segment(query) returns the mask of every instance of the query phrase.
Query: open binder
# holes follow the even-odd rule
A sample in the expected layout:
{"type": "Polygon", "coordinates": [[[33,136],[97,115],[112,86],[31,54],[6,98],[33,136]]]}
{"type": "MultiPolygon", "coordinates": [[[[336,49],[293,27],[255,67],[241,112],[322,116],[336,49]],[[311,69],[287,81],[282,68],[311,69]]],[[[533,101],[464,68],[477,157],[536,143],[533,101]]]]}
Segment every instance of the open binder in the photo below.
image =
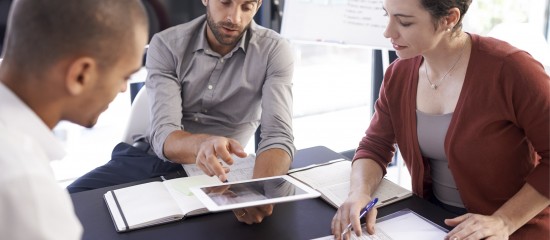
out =
{"type": "Polygon", "coordinates": [[[115,226],[116,232],[123,232],[160,224],[181,220],[187,216],[192,216],[209,212],[200,201],[190,193],[189,187],[221,183],[217,177],[211,177],[204,175],[198,176],[151,182],[109,191],[104,194],[104,199],[107,205],[115,226]]]}

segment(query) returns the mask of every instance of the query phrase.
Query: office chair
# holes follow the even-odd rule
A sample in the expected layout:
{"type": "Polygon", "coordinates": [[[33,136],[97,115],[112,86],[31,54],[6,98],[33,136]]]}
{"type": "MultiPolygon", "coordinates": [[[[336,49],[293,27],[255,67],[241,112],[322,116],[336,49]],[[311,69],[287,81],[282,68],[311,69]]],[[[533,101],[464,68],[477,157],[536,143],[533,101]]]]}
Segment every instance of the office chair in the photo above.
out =
{"type": "Polygon", "coordinates": [[[143,135],[147,133],[149,127],[150,121],[150,114],[149,101],[145,87],[141,87],[141,88],[134,99],[131,108],[128,122],[125,130],[123,134],[122,141],[131,145],[134,143],[133,137],[137,135],[143,135]]]}

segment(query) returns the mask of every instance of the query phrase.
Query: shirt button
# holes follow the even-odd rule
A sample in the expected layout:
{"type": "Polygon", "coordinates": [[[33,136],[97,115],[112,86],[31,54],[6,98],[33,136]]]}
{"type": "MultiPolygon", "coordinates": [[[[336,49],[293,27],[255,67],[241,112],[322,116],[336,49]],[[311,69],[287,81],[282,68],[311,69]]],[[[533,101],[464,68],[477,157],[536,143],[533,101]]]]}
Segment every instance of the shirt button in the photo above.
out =
{"type": "Polygon", "coordinates": [[[212,85],[208,85],[208,89],[212,90],[211,89],[214,87],[212,85]]]}
{"type": "Polygon", "coordinates": [[[222,59],[221,57],[220,62],[223,63],[224,61],[223,57],[222,59]]]}
{"type": "Polygon", "coordinates": [[[198,118],[196,116],[194,119],[195,122],[198,122],[198,118]]]}

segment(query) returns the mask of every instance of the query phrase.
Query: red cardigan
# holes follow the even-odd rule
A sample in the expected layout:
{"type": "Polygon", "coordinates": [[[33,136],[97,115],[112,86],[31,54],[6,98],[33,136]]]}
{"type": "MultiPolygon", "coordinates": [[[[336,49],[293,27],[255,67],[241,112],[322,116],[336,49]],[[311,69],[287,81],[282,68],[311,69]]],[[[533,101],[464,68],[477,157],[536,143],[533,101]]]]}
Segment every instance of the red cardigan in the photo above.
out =
{"type": "MultiPolygon", "coordinates": [[[[527,53],[499,40],[471,34],[472,40],[472,50],[463,86],[445,140],[444,149],[463,202],[469,212],[490,215],[528,183],[544,196],[550,198],[549,156],[550,140],[550,79],[541,64],[535,60],[527,53]]],[[[418,143],[416,123],[416,99],[418,79],[418,69],[424,59],[420,56],[409,59],[399,59],[390,65],[386,72],[380,94],[375,106],[376,111],[369,127],[357,150],[354,159],[365,158],[374,159],[384,170],[391,161],[394,150],[393,144],[397,143],[412,178],[412,188],[414,193],[423,198],[432,198],[430,169],[429,162],[422,157],[418,143]]],[[[549,207],[548,207],[512,235],[510,239],[539,239],[550,234],[549,207]]]]}

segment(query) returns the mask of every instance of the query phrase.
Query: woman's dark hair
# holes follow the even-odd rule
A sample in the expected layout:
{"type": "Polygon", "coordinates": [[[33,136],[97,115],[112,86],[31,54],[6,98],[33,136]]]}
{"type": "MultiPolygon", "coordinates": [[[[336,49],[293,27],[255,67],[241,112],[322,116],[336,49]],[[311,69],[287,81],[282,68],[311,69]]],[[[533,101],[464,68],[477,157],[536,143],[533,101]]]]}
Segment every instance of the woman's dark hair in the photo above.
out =
{"type": "Polygon", "coordinates": [[[431,15],[433,19],[436,31],[438,27],[438,21],[449,14],[449,10],[453,8],[458,8],[460,12],[460,18],[457,23],[452,30],[453,32],[462,27],[462,22],[463,18],[467,11],[472,1],[473,0],[420,0],[421,4],[431,15]]]}

